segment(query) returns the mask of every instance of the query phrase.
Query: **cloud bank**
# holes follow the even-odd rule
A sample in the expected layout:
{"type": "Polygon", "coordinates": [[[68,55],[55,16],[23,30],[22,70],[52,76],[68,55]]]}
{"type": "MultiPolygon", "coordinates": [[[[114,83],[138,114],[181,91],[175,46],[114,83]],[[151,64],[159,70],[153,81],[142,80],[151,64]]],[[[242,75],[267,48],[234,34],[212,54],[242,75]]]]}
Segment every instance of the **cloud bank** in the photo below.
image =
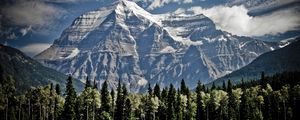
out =
{"type": "Polygon", "coordinates": [[[26,46],[19,48],[19,50],[20,50],[26,54],[27,55],[31,57],[32,57],[43,51],[51,46],[51,44],[45,43],[33,43],[35,44],[30,44],[26,46]]]}
{"type": "Polygon", "coordinates": [[[41,1],[34,1],[36,0],[30,1],[24,0],[20,0],[15,3],[11,5],[2,6],[1,11],[1,13],[5,19],[10,21],[13,24],[23,26],[42,27],[49,25],[62,13],[62,10],[51,5],[45,3],[41,1]]]}
{"type": "Polygon", "coordinates": [[[156,8],[162,7],[167,4],[170,3],[176,3],[180,4],[184,3],[184,4],[188,3],[192,3],[194,1],[192,0],[153,0],[151,4],[149,5],[147,9],[152,10],[156,8]]]}
{"type": "MultiPolygon", "coordinates": [[[[204,9],[200,7],[193,7],[185,11],[186,12],[192,12],[195,14],[203,14],[212,19],[216,25],[218,29],[219,29],[232,33],[236,35],[247,36],[257,36],[270,35],[274,35],[286,32],[292,30],[299,29],[300,25],[300,12],[295,9],[289,9],[277,11],[267,15],[259,16],[254,17],[247,14],[249,10],[243,6],[234,6],[230,7],[226,6],[218,6],[207,9],[204,9]]],[[[175,12],[181,12],[184,10],[180,9],[175,12]]]]}

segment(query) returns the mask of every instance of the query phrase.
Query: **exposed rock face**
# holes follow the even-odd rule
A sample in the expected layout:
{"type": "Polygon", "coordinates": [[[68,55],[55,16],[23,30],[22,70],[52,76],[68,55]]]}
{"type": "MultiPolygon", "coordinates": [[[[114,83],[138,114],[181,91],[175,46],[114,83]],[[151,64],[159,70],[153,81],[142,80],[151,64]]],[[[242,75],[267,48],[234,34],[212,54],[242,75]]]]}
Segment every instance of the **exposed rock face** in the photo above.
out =
{"type": "Polygon", "coordinates": [[[111,87],[116,87],[118,80],[122,80],[133,92],[137,92],[148,83],[158,83],[163,86],[172,83],[178,86],[181,79],[185,79],[187,84],[191,87],[195,87],[197,81],[201,80],[204,84],[248,64],[259,55],[265,52],[278,48],[276,43],[270,43],[264,42],[250,38],[235,36],[223,31],[217,30],[214,23],[210,19],[203,15],[187,16],[157,15],[153,15],[147,12],[138,6],[133,2],[122,0],[110,6],[86,13],[77,18],[70,27],[63,32],[60,38],[56,40],[52,46],[35,57],[46,66],[53,68],[64,73],[72,73],[76,78],[83,79],[87,76],[94,78],[101,83],[105,80],[109,81],[111,87]]]}

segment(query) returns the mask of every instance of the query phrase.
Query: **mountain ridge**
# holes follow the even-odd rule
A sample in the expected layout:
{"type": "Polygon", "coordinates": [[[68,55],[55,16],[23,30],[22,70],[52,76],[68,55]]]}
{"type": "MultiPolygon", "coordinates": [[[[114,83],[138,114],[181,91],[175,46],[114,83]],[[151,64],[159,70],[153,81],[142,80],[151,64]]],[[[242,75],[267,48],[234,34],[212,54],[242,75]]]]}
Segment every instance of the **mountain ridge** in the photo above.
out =
{"type": "MultiPolygon", "coordinates": [[[[27,56],[25,54],[18,50],[14,48],[0,44],[0,58],[1,62],[0,64],[3,71],[3,73],[1,73],[1,76],[12,76],[15,81],[17,92],[21,92],[30,89],[31,87],[35,87],[43,85],[47,85],[51,83],[55,84],[59,84],[64,90],[65,82],[66,78],[67,80],[67,76],[52,69],[45,67],[38,62],[27,56]]],[[[76,80],[75,79],[74,83],[77,90],[81,90],[83,86],[83,84],[76,80]]]]}
{"type": "Polygon", "coordinates": [[[115,88],[118,80],[122,80],[131,91],[137,92],[141,89],[148,83],[154,84],[157,83],[164,87],[172,82],[175,86],[179,85],[181,79],[187,79],[187,86],[194,87],[196,82],[200,79],[204,84],[231,71],[233,71],[249,63],[259,55],[265,52],[280,48],[278,43],[270,42],[266,42],[246,37],[236,36],[226,32],[216,29],[215,25],[212,20],[201,14],[193,16],[169,15],[153,15],[149,13],[142,13],[145,11],[134,3],[129,1],[121,2],[86,13],[74,20],[73,24],[64,31],[59,39],[55,40],[52,46],[35,57],[39,61],[46,66],[53,68],[64,73],[71,73],[77,78],[82,79],[88,76],[97,80],[101,84],[104,80],[108,80],[110,87],[115,88]],[[122,6],[115,13],[115,6],[122,6]],[[127,8],[133,6],[137,8],[127,8]]]}
{"type": "Polygon", "coordinates": [[[222,77],[213,82],[217,83],[215,84],[221,85],[222,81],[226,81],[230,79],[232,81],[235,83],[239,83],[242,78],[244,78],[244,80],[255,80],[260,78],[261,72],[263,72],[267,75],[272,75],[276,73],[300,71],[300,64],[299,60],[300,54],[300,38],[296,38],[295,40],[291,41],[292,43],[280,49],[279,49],[265,53],[260,56],[249,64],[245,66],[240,69],[222,77]]]}

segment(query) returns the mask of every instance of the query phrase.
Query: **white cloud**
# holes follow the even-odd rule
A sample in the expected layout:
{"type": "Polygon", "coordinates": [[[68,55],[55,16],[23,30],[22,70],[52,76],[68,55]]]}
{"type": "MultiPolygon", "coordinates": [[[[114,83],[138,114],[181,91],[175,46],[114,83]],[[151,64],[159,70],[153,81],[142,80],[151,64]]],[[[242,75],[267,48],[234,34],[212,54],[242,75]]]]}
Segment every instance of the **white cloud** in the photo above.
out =
{"type": "Polygon", "coordinates": [[[183,4],[191,3],[194,1],[192,0],[153,0],[152,2],[147,9],[152,10],[156,8],[162,7],[167,4],[170,3],[176,3],[180,4],[185,3],[183,4]]]}
{"type": "Polygon", "coordinates": [[[31,57],[36,55],[46,49],[50,47],[51,45],[52,44],[44,43],[33,43],[35,44],[30,44],[26,46],[19,48],[19,50],[20,50],[26,54],[27,55],[31,57]]]}
{"type": "Polygon", "coordinates": [[[7,19],[14,24],[24,26],[40,27],[44,27],[51,24],[55,18],[56,19],[63,11],[62,10],[49,4],[46,4],[45,2],[34,0],[28,1],[30,0],[18,0],[13,4],[11,5],[1,6],[0,10],[3,15],[3,17],[7,19]]]}
{"type": "Polygon", "coordinates": [[[293,9],[289,9],[277,11],[266,15],[253,17],[248,15],[248,9],[247,9],[243,6],[234,6],[230,7],[224,6],[218,6],[207,9],[204,9],[200,7],[193,7],[186,11],[193,12],[196,14],[203,14],[207,16],[213,20],[217,26],[217,28],[234,34],[236,35],[249,36],[260,36],[268,34],[273,35],[286,32],[290,30],[293,30],[300,26],[300,17],[299,19],[300,14],[299,11],[293,9]]]}
{"type": "Polygon", "coordinates": [[[24,36],[29,32],[31,31],[31,26],[25,28],[23,28],[20,30],[21,34],[23,35],[21,36],[24,36]]]}

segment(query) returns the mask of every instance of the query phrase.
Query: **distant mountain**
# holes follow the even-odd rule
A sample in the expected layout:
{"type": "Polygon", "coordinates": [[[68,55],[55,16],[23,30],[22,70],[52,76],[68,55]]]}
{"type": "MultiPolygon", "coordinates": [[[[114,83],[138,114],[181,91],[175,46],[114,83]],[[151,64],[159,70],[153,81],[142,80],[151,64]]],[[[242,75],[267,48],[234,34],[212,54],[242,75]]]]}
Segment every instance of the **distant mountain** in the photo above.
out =
{"type": "Polygon", "coordinates": [[[149,13],[135,3],[125,0],[121,0],[109,6],[100,8],[94,11],[87,12],[75,19],[72,25],[65,30],[60,37],[54,42],[52,46],[35,57],[39,61],[46,66],[50,67],[64,73],[70,73],[79,79],[83,79],[87,76],[94,78],[101,83],[105,80],[108,80],[110,87],[115,88],[119,79],[123,81],[133,92],[137,92],[148,83],[154,84],[157,83],[164,87],[172,82],[175,86],[179,86],[181,79],[185,79],[188,86],[193,88],[200,79],[203,83],[207,83],[217,78],[246,65],[263,53],[280,48],[279,43],[265,42],[247,37],[236,36],[226,32],[216,29],[215,25],[212,20],[202,14],[198,15],[157,15],[149,13]]]}
{"type": "MultiPolygon", "coordinates": [[[[1,68],[3,73],[0,73],[4,76],[6,76],[11,75],[16,82],[16,87],[18,92],[21,92],[29,89],[29,88],[43,85],[47,85],[51,83],[56,84],[60,84],[63,90],[66,82],[67,76],[52,69],[45,67],[38,62],[27,56],[23,53],[17,49],[6,46],[0,44],[0,61],[1,68]]],[[[83,88],[83,83],[77,80],[74,80],[74,84],[77,89],[78,90],[82,88],[83,88]]]]}
{"type": "Polygon", "coordinates": [[[229,79],[235,83],[241,82],[240,81],[243,77],[244,79],[245,80],[254,79],[258,79],[263,71],[267,75],[272,75],[276,73],[280,73],[286,71],[300,71],[300,38],[297,38],[296,41],[287,46],[283,48],[279,49],[263,54],[256,59],[248,65],[240,69],[229,74],[214,81],[215,83],[221,85],[224,80],[226,81],[229,79]]]}

